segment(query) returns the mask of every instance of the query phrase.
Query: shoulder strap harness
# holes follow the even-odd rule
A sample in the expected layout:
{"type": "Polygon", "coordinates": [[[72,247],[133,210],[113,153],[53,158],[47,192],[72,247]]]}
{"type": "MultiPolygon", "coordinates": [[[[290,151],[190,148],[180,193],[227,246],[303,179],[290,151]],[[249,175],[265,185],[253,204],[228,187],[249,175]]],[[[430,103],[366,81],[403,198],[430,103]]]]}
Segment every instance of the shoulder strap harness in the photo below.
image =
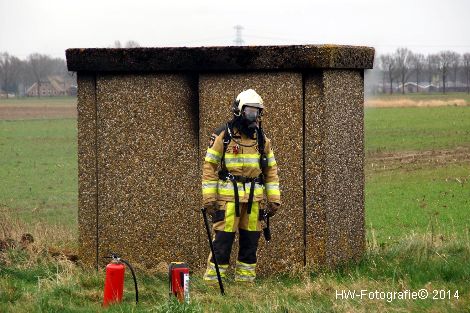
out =
{"type": "Polygon", "coordinates": [[[257,137],[260,156],[260,161],[261,174],[257,177],[234,176],[226,167],[225,158],[225,154],[228,146],[232,139],[233,126],[232,122],[228,122],[225,126],[225,131],[223,141],[223,151],[221,159],[221,169],[218,174],[220,179],[224,181],[230,180],[232,182],[234,190],[235,206],[235,212],[237,217],[240,217],[239,200],[238,187],[237,183],[239,182],[244,183],[251,182],[249,197],[247,205],[247,213],[250,215],[254,196],[254,188],[256,183],[264,185],[264,171],[268,164],[267,157],[264,150],[265,146],[265,138],[264,133],[261,127],[261,122],[259,128],[257,128],[257,137]]]}

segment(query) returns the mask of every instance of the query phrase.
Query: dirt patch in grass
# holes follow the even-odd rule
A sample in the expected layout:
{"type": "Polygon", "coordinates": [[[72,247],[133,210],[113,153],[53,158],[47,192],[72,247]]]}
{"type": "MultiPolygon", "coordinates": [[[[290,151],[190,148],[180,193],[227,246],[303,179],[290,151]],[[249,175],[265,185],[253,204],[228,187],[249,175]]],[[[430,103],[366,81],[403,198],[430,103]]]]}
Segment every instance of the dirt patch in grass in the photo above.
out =
{"type": "Polygon", "coordinates": [[[7,120],[30,119],[42,119],[65,118],[77,118],[77,109],[75,105],[45,105],[12,105],[0,106],[0,120],[7,120]]]}
{"type": "Polygon", "coordinates": [[[470,162],[470,147],[458,147],[454,149],[440,149],[420,151],[410,151],[388,152],[380,152],[370,153],[366,155],[366,168],[376,171],[387,170],[392,170],[408,166],[431,166],[444,166],[453,163],[457,163],[470,162]]]}

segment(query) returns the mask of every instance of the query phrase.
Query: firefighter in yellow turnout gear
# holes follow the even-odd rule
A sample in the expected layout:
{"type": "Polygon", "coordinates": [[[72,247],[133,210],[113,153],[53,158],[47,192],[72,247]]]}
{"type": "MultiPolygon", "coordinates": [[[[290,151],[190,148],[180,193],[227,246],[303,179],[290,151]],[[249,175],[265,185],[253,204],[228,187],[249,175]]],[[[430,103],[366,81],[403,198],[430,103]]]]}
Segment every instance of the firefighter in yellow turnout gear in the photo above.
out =
{"type": "MultiPolygon", "coordinates": [[[[277,166],[270,140],[265,136],[261,126],[261,116],[264,108],[262,98],[251,88],[239,94],[233,106],[234,119],[213,132],[204,161],[202,187],[204,207],[211,216],[215,233],[213,244],[221,276],[225,277],[226,271],[229,265],[230,254],[237,230],[239,234],[239,252],[235,272],[235,281],[254,281],[256,274],[256,255],[261,229],[261,220],[264,209],[269,217],[274,215],[281,205],[277,166]],[[265,202],[267,207],[262,207],[265,202]]],[[[213,257],[210,254],[204,280],[217,280],[213,257]]]]}

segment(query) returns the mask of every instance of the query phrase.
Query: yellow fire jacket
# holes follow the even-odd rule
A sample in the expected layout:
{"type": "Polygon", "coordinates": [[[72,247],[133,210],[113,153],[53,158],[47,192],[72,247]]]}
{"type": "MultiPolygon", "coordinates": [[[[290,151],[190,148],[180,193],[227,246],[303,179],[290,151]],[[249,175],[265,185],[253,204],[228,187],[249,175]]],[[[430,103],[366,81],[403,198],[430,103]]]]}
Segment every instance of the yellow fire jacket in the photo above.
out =
{"type": "MultiPolygon", "coordinates": [[[[223,152],[223,142],[225,131],[225,127],[223,130],[212,134],[211,139],[204,161],[203,167],[202,188],[203,200],[204,204],[217,200],[230,201],[234,201],[234,188],[233,184],[230,180],[224,181],[219,179],[218,173],[223,152]]],[[[255,135],[254,139],[248,137],[234,128],[233,132],[233,136],[227,147],[225,154],[225,163],[228,170],[233,176],[242,176],[254,178],[261,174],[260,162],[260,154],[258,150],[258,142],[255,135]]],[[[264,172],[264,186],[257,183],[255,185],[253,201],[260,201],[264,199],[264,193],[266,193],[267,201],[281,204],[280,197],[279,180],[277,172],[277,165],[272,148],[270,140],[265,137],[265,150],[268,160],[268,165],[264,172]]],[[[242,204],[248,202],[251,184],[251,182],[242,183],[238,182],[238,188],[239,200],[242,204]]]]}

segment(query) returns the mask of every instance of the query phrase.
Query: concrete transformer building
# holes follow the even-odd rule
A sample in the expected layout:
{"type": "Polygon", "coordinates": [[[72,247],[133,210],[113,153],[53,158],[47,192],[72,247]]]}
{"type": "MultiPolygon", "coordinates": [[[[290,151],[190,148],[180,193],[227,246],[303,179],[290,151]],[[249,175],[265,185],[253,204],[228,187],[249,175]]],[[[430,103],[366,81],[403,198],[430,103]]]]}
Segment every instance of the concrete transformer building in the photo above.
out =
{"type": "Polygon", "coordinates": [[[253,46],[180,48],[70,49],[66,50],[68,69],[78,73],[79,236],[81,260],[86,264],[95,266],[104,262],[103,257],[112,251],[120,253],[132,262],[148,267],[163,267],[171,261],[186,261],[193,269],[204,268],[209,251],[201,214],[201,167],[211,132],[232,117],[230,107],[235,96],[244,89],[253,88],[263,97],[266,109],[263,125],[274,146],[278,165],[283,204],[281,210],[271,221],[273,240],[267,244],[261,239],[258,254],[258,269],[261,274],[284,272],[314,264],[331,266],[361,257],[365,249],[364,206],[364,134],[363,127],[364,69],[372,68],[375,49],[368,47],[325,45],[300,45],[296,46],[253,46]]]}

